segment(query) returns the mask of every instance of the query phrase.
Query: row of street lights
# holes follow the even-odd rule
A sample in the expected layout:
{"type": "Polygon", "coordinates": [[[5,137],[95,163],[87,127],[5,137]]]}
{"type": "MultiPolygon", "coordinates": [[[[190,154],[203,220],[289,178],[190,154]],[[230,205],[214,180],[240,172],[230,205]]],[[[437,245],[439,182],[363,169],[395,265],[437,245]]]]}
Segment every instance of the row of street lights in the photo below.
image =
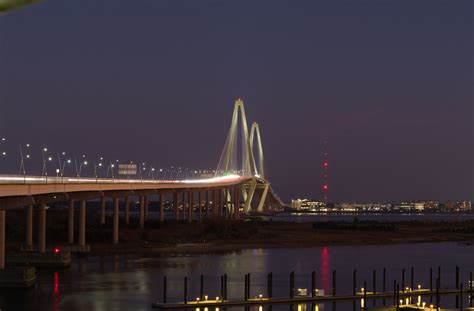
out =
{"type": "MultiPolygon", "coordinates": [[[[93,177],[98,179],[100,170],[106,168],[105,177],[115,179],[116,175],[116,170],[118,170],[120,164],[119,160],[111,161],[113,160],[106,161],[102,156],[97,159],[90,162],[84,153],[79,159],[76,157],[69,157],[65,151],[57,153],[57,165],[54,165],[55,160],[53,154],[47,147],[43,147],[41,151],[42,167],[41,176],[48,178],[49,169],[53,166],[57,177],[65,177],[66,167],[74,165],[76,178],[80,178],[85,168],[91,166],[93,169],[93,177]]],[[[214,176],[216,172],[215,170],[194,170],[186,168],[172,166],[168,169],[159,168],[158,169],[141,161],[141,165],[133,163],[135,161],[130,161],[126,163],[136,166],[138,178],[142,180],[147,178],[153,180],[166,180],[193,179],[214,176]]],[[[24,144],[19,146],[20,164],[19,175],[27,176],[27,164],[32,158],[32,149],[30,144],[24,144]]],[[[10,154],[7,151],[7,138],[2,137],[0,143],[0,154],[2,158],[6,158],[10,154]]]]}

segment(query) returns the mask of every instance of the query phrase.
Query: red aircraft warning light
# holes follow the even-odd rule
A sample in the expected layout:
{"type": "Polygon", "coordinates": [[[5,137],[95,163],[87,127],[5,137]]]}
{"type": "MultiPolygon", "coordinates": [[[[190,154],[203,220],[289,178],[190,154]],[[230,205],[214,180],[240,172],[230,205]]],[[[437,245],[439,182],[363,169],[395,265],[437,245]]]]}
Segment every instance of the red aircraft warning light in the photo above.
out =
{"type": "Polygon", "coordinates": [[[328,190],[328,185],[326,184],[324,185],[323,186],[323,190],[328,190]]]}
{"type": "Polygon", "coordinates": [[[328,166],[328,162],[327,161],[323,163],[323,165],[326,169],[328,166]]]}
{"type": "Polygon", "coordinates": [[[55,247],[53,250],[53,253],[56,254],[60,254],[61,252],[60,248],[59,247],[55,247]]]}

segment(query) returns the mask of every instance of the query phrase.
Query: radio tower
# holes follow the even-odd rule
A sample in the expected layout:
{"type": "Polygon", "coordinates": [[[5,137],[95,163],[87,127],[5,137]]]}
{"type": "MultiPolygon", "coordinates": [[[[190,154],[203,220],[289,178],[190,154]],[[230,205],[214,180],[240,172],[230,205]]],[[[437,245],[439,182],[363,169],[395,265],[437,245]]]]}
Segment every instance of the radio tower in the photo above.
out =
{"type": "Polygon", "coordinates": [[[323,164],[322,162],[323,168],[323,180],[322,187],[324,199],[325,206],[327,207],[328,190],[329,190],[328,179],[328,167],[329,165],[327,147],[327,142],[328,141],[324,140],[323,152],[323,164]]]}

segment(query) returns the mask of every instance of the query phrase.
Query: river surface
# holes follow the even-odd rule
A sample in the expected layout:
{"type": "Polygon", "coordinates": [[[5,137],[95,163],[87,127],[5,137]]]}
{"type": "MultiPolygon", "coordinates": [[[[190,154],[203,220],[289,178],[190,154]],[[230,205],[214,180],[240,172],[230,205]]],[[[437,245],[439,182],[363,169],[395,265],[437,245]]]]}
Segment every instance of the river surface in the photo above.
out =
{"type": "MultiPolygon", "coordinates": [[[[461,267],[461,281],[467,285],[470,271],[474,271],[474,246],[461,243],[423,243],[377,246],[336,246],[286,249],[254,249],[222,254],[144,256],[136,255],[121,255],[91,256],[80,258],[74,257],[71,268],[58,270],[39,270],[38,284],[33,288],[26,290],[0,290],[0,310],[5,311],[30,310],[137,310],[151,310],[151,303],[161,300],[164,275],[168,280],[168,301],[183,301],[183,276],[189,277],[188,298],[193,299],[199,295],[200,274],[204,274],[204,292],[211,297],[220,296],[220,276],[226,272],[228,276],[228,298],[233,299],[243,298],[244,274],[251,273],[251,295],[266,294],[266,280],[268,272],[273,272],[273,287],[274,297],[289,296],[289,273],[295,271],[297,288],[311,288],[311,271],[316,270],[316,286],[327,293],[331,292],[333,271],[337,270],[337,293],[351,293],[353,269],[357,269],[358,277],[357,286],[361,288],[366,280],[368,288],[372,288],[373,269],[376,269],[376,283],[379,290],[382,286],[382,269],[386,267],[387,290],[391,290],[394,278],[401,282],[401,270],[406,269],[405,286],[409,286],[411,266],[415,268],[415,286],[419,284],[429,288],[429,268],[433,266],[435,277],[440,264],[442,273],[442,287],[455,287],[455,265],[461,267]]],[[[352,302],[337,303],[337,310],[352,310],[352,302]]],[[[332,305],[320,305],[318,310],[332,310],[332,305]]],[[[445,305],[453,304],[454,298],[448,297],[443,301],[445,305]]],[[[279,306],[272,310],[288,310],[288,307],[279,306]]]]}
{"type": "MultiPolygon", "coordinates": [[[[305,222],[330,221],[343,221],[352,222],[356,216],[360,220],[397,222],[414,221],[427,221],[431,222],[452,221],[465,221],[474,220],[474,213],[282,213],[269,217],[274,221],[305,222]]],[[[159,219],[159,211],[150,211],[149,218],[157,220],[159,219]]],[[[174,214],[168,210],[165,215],[165,219],[174,219],[174,214]]],[[[138,211],[135,207],[129,214],[133,217],[138,217],[138,211]]],[[[194,213],[194,219],[198,219],[198,214],[194,213]]],[[[112,216],[112,212],[109,209],[109,216],[112,216]]],[[[119,214],[123,217],[123,211],[119,214]]]]}

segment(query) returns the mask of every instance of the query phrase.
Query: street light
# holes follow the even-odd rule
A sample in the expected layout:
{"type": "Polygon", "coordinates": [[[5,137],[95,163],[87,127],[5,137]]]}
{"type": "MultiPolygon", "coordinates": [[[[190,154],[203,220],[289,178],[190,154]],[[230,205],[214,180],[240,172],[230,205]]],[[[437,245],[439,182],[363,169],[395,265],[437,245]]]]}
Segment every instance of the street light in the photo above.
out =
{"type": "MultiPolygon", "coordinates": [[[[78,165],[76,157],[75,160],[76,174],[77,178],[81,178],[80,177],[82,171],[82,167],[88,165],[88,161],[86,160],[82,160],[79,166],[78,165]]],[[[82,158],[85,159],[85,155],[83,155],[82,158]]]]}
{"type": "Polygon", "coordinates": [[[24,177],[26,177],[25,156],[26,158],[26,159],[30,159],[29,149],[30,145],[31,144],[26,144],[27,151],[26,156],[24,155],[22,146],[21,145],[19,146],[20,154],[20,161],[21,159],[20,166],[20,170],[19,168],[20,173],[18,174],[23,174],[24,177]]]}
{"type": "Polygon", "coordinates": [[[114,179],[114,172],[115,164],[111,162],[110,163],[108,167],[107,166],[106,178],[108,178],[109,174],[109,170],[111,173],[112,179],[114,179]]]}
{"type": "Polygon", "coordinates": [[[64,175],[65,168],[66,164],[70,164],[72,163],[71,159],[68,159],[62,163],[62,168],[61,166],[60,171],[61,177],[65,176],[64,175]]]}

